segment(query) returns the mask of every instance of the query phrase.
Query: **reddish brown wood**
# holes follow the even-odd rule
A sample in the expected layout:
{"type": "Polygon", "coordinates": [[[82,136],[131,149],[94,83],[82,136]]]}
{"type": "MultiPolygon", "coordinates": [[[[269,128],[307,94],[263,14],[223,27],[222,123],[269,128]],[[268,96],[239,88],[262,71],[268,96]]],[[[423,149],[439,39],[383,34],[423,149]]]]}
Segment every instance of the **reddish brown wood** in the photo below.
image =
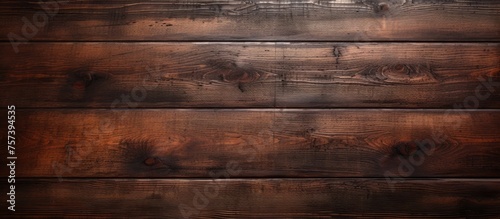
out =
{"type": "MultiPolygon", "coordinates": [[[[500,76],[500,44],[458,43],[449,44],[433,43],[291,43],[123,43],[32,43],[18,54],[0,57],[0,84],[4,97],[0,101],[1,105],[15,104],[18,108],[55,108],[74,107],[97,108],[175,108],[206,107],[230,108],[267,107],[301,107],[426,108],[452,108],[456,105],[464,105],[464,101],[471,96],[478,102],[470,101],[465,104],[473,108],[500,108],[500,76]],[[492,81],[490,87],[485,87],[481,80],[492,81]]],[[[10,44],[0,44],[0,50],[9,50],[10,44]]]]}
{"type": "Polygon", "coordinates": [[[216,110],[17,110],[18,177],[153,177],[157,178],[202,177],[208,178],[213,174],[224,173],[228,163],[236,162],[243,170],[237,177],[445,177],[498,177],[500,172],[500,114],[496,111],[484,111],[452,112],[441,110],[216,110]],[[431,141],[421,147],[418,142],[431,141]]]}
{"type": "Polygon", "coordinates": [[[495,179],[472,180],[468,179],[457,180],[433,179],[400,181],[391,188],[384,179],[255,179],[207,180],[166,180],[152,179],[132,180],[124,179],[102,180],[90,180],[80,179],[63,181],[38,179],[40,180],[19,181],[19,210],[15,216],[66,217],[140,217],[185,218],[178,208],[180,204],[186,209],[193,209],[194,214],[189,214],[189,210],[184,211],[192,218],[306,218],[347,217],[434,218],[447,217],[458,218],[481,217],[494,218],[499,215],[500,195],[499,181],[495,179]],[[219,193],[214,193],[216,185],[219,193]]]}
{"type": "Polygon", "coordinates": [[[137,1],[127,0],[102,2],[88,0],[70,1],[65,4],[59,4],[59,10],[45,23],[41,23],[34,35],[22,35],[23,18],[32,23],[34,14],[44,11],[39,2],[24,0],[5,0],[0,3],[0,40],[9,40],[7,34],[11,32],[28,40],[55,41],[148,41],[189,40],[204,41],[208,40],[225,41],[270,40],[295,41],[467,41],[498,41],[500,37],[499,24],[500,16],[498,12],[500,5],[498,1],[471,0],[461,1],[439,0],[364,0],[312,1],[281,1],[277,0],[261,1],[208,1],[202,0],[180,1],[137,1]]]}

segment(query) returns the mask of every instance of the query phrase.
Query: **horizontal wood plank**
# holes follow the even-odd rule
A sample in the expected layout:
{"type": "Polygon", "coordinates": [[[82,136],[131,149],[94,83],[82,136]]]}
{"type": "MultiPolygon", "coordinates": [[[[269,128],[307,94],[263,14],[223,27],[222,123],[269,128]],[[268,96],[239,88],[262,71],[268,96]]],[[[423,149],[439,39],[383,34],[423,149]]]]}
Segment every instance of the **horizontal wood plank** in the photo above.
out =
{"type": "Polygon", "coordinates": [[[25,0],[5,0],[0,3],[0,40],[12,40],[19,42],[34,40],[41,41],[118,41],[215,40],[269,40],[302,41],[306,40],[337,41],[498,41],[500,37],[500,13],[500,3],[495,0],[362,0],[310,1],[288,1],[274,0],[260,1],[212,0],[168,1],[138,1],[126,0],[102,2],[89,0],[71,1],[45,1],[49,3],[25,0]]]}
{"type": "MultiPolygon", "coordinates": [[[[2,93],[1,105],[15,104],[19,108],[49,108],[74,107],[97,108],[137,108],[164,107],[171,108],[210,107],[323,107],[416,108],[449,108],[466,105],[470,108],[500,108],[500,45],[495,43],[292,43],[30,43],[18,54],[0,56],[0,86],[2,93]]],[[[0,43],[0,50],[9,50],[10,44],[0,43]]]]}
{"type": "MultiPolygon", "coordinates": [[[[500,113],[496,111],[394,110],[148,110],[137,110],[17,110],[16,115],[17,177],[158,177],[162,178],[203,177],[227,173],[227,168],[235,166],[242,170],[232,177],[389,177],[393,178],[408,177],[500,177],[500,113]]],[[[2,165],[1,170],[8,173],[7,166],[2,165]]],[[[7,142],[6,136],[1,136],[2,141],[7,142]]]]}
{"type": "Polygon", "coordinates": [[[64,217],[133,217],[178,218],[319,218],[335,217],[434,218],[438,217],[457,218],[474,218],[481,217],[494,218],[500,214],[500,181],[493,179],[478,180],[454,179],[408,180],[389,185],[384,179],[261,179],[251,180],[241,179],[219,180],[160,180],[156,179],[138,180],[117,179],[113,180],[89,180],[81,179],[58,182],[54,180],[19,180],[16,185],[17,201],[15,216],[64,217]]]}
{"type": "Polygon", "coordinates": [[[5,178],[0,184],[4,194],[15,191],[16,211],[0,210],[5,217],[204,218],[495,218],[500,216],[500,56],[500,0],[270,0],[266,1],[204,0],[114,0],[108,1],[82,0],[5,0],[0,3],[0,106],[0,114],[5,115],[5,105],[17,106],[13,132],[7,132],[7,125],[0,126],[0,142],[15,140],[15,155],[0,150],[0,155],[16,166],[0,165],[0,172],[15,175],[15,184],[5,178]]]}

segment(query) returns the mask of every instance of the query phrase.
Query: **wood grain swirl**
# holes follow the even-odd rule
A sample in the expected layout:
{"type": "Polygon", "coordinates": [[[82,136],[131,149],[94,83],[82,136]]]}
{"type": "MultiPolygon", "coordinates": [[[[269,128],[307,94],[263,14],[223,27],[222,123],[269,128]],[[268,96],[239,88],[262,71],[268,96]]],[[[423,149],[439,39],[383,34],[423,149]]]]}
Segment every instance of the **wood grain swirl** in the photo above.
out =
{"type": "MultiPolygon", "coordinates": [[[[462,104],[468,96],[486,96],[477,104],[477,108],[495,108],[500,106],[499,80],[500,68],[500,48],[498,44],[465,43],[461,44],[417,43],[412,44],[390,43],[381,44],[367,43],[149,43],[44,43],[31,45],[17,55],[0,57],[0,87],[4,90],[5,98],[0,100],[2,104],[13,104],[22,108],[42,107],[46,108],[77,107],[100,108],[139,108],[162,107],[170,108],[183,107],[349,107],[384,108],[453,108],[455,104],[462,104]],[[481,80],[491,81],[491,85],[485,86],[481,80]]],[[[10,44],[0,44],[2,50],[9,50],[10,44]]]]}

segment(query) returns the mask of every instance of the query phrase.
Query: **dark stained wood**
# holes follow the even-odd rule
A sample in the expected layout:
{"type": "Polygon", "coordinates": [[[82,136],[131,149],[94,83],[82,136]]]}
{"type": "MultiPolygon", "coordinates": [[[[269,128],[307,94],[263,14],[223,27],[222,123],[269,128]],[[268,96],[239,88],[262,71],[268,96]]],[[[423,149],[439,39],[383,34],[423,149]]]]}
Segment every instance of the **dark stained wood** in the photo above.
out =
{"type": "Polygon", "coordinates": [[[384,179],[253,179],[209,180],[162,180],[158,179],[138,180],[119,179],[113,180],[69,180],[61,182],[54,180],[40,180],[18,181],[19,192],[17,195],[19,202],[15,216],[30,215],[64,217],[76,216],[83,217],[126,217],[185,218],[179,209],[180,204],[186,209],[195,209],[193,214],[184,214],[193,218],[308,218],[345,217],[428,218],[444,217],[459,218],[475,218],[479,217],[496,218],[500,213],[500,181],[496,179],[448,179],[407,180],[397,183],[391,188],[384,179]]]}
{"type": "MultiPolygon", "coordinates": [[[[48,1],[5,0],[0,2],[0,113],[5,118],[7,105],[16,105],[16,212],[0,209],[1,218],[43,217],[114,218],[416,218],[500,218],[500,33],[500,1],[496,0],[200,0],[99,1],[95,0],[43,0],[48,1]]],[[[7,124],[0,121],[0,142],[6,142],[7,124]]],[[[0,183],[3,195],[10,192],[5,176],[0,183]]],[[[9,173],[7,164],[0,163],[0,173],[9,173]]],[[[0,157],[8,157],[5,148],[0,151],[0,157]]]]}
{"type": "MultiPolygon", "coordinates": [[[[0,87],[4,97],[0,101],[1,105],[15,104],[19,108],[32,108],[39,107],[50,108],[73,107],[100,108],[137,108],[154,107],[171,108],[204,107],[357,107],[382,108],[452,108],[456,105],[464,105],[463,101],[470,96],[477,96],[477,90],[486,97],[478,102],[477,108],[500,108],[500,45],[496,43],[382,43],[152,43],[32,43],[23,48],[19,54],[0,56],[0,87]],[[480,80],[494,80],[492,87],[486,88],[480,80]]],[[[7,52],[11,46],[7,43],[2,43],[0,49],[7,52]]]]}
{"type": "MultiPolygon", "coordinates": [[[[481,111],[451,112],[443,110],[261,110],[87,110],[17,110],[17,125],[18,177],[158,177],[162,178],[195,177],[210,177],[214,174],[224,174],[228,165],[237,165],[243,169],[236,177],[428,177],[500,177],[500,113],[496,111],[481,111]],[[425,140],[432,141],[435,149],[428,153],[417,143],[425,140]]],[[[7,172],[5,165],[1,170],[7,172]]]]}
{"type": "Polygon", "coordinates": [[[28,23],[33,23],[33,14],[44,11],[38,1],[18,0],[5,0],[0,3],[0,40],[9,40],[7,34],[12,32],[27,40],[60,41],[150,41],[181,40],[277,40],[292,41],[296,40],[351,41],[498,41],[500,37],[499,25],[500,15],[500,3],[495,0],[349,0],[325,1],[282,1],[278,0],[260,1],[210,1],[202,0],[180,1],[134,1],[130,0],[110,1],[62,1],[57,7],[57,13],[49,6],[49,20],[43,24],[43,17],[38,18],[39,26],[23,37],[22,30],[24,24],[23,17],[27,19],[28,23]]]}

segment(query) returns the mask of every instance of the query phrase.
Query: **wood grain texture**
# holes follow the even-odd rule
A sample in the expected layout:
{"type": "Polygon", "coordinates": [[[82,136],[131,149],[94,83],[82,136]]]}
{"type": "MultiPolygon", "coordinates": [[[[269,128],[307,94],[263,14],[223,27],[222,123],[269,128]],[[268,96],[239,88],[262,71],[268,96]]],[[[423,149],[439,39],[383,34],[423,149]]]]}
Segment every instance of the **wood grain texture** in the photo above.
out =
{"type": "Polygon", "coordinates": [[[17,195],[22,202],[17,206],[19,210],[14,216],[36,215],[42,217],[128,217],[185,218],[179,209],[179,204],[194,210],[190,218],[308,218],[351,217],[371,218],[375,217],[432,218],[494,218],[500,214],[500,183],[497,179],[473,180],[469,179],[455,180],[435,179],[402,181],[394,185],[393,190],[384,179],[267,179],[197,180],[129,180],[125,179],[107,180],[69,180],[61,182],[41,179],[17,182],[20,191],[17,195]]]}
{"type": "MultiPolygon", "coordinates": [[[[465,104],[474,105],[478,108],[500,108],[500,45],[495,43],[301,43],[32,43],[21,49],[20,53],[0,57],[0,87],[4,97],[0,101],[1,105],[14,104],[19,108],[57,108],[74,107],[97,108],[146,108],[151,107],[174,108],[205,107],[317,107],[414,108],[452,108],[456,105],[463,105],[467,97],[483,96],[475,105],[473,101],[465,104]],[[491,86],[485,86],[481,80],[492,80],[491,86]]],[[[0,50],[9,51],[10,44],[2,43],[0,50]]]]}
{"type": "Polygon", "coordinates": [[[0,40],[9,40],[8,32],[19,36],[15,41],[128,41],[205,40],[258,40],[313,41],[317,40],[326,41],[498,41],[500,37],[500,25],[499,2],[495,0],[383,0],[287,1],[274,0],[264,1],[238,1],[234,0],[224,1],[215,0],[165,1],[138,1],[126,0],[102,2],[89,0],[71,1],[61,1],[57,4],[42,4],[36,1],[20,0],[5,0],[0,3],[0,40]],[[23,25],[26,29],[23,35],[23,25]],[[46,13],[43,7],[48,8],[46,13]]]}
{"type": "MultiPolygon", "coordinates": [[[[464,177],[498,177],[500,172],[500,112],[492,111],[395,110],[168,110],[18,110],[16,128],[18,160],[17,177],[157,177],[161,178],[198,177],[210,178],[214,175],[226,174],[226,167],[235,165],[241,168],[241,172],[232,177],[464,177]]],[[[8,173],[4,165],[1,170],[8,173]]]]}
{"type": "MultiPolygon", "coordinates": [[[[46,217],[109,218],[389,218],[500,218],[500,64],[500,0],[139,0],[47,0],[41,1],[5,0],[0,3],[0,115],[6,115],[5,105],[16,105],[16,157],[15,176],[16,212],[1,209],[2,218],[46,217]]],[[[0,182],[1,193],[8,194],[12,189],[5,179],[0,182]]],[[[7,142],[5,122],[0,128],[0,142],[7,142]]],[[[11,167],[1,164],[0,172],[13,174],[11,167]]],[[[7,150],[0,150],[0,156],[7,157],[7,150]]]]}

